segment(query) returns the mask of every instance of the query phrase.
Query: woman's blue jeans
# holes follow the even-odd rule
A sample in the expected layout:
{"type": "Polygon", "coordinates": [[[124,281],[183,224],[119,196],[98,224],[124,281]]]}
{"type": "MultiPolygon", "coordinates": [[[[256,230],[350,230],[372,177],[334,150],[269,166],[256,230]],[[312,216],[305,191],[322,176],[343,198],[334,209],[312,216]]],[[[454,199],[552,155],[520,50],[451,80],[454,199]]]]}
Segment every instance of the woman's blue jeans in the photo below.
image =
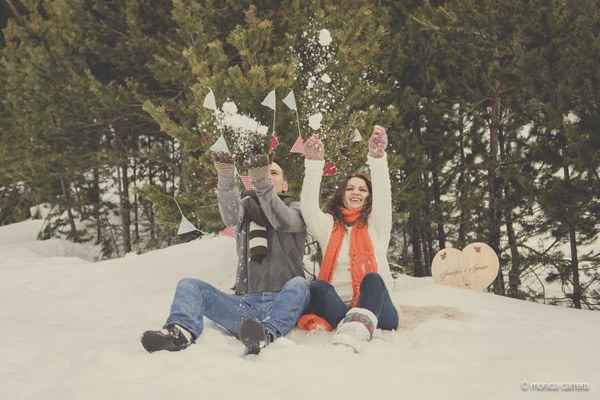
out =
{"type": "MultiPolygon", "coordinates": [[[[382,278],[378,273],[373,272],[364,276],[360,286],[360,295],[356,307],[364,308],[370,310],[378,319],[378,328],[386,330],[393,330],[398,327],[399,319],[397,311],[391,300],[389,293],[382,278]]],[[[309,307],[306,313],[313,313],[324,318],[335,328],[348,312],[349,308],[341,299],[333,287],[328,282],[321,280],[317,280],[310,287],[310,298],[309,307]]]]}
{"type": "Polygon", "coordinates": [[[275,339],[289,333],[308,304],[309,296],[309,287],[304,277],[296,277],[286,282],[280,292],[264,292],[240,296],[224,293],[211,285],[200,280],[187,278],[182,280],[178,283],[168,319],[166,324],[179,324],[188,330],[197,338],[202,332],[204,328],[203,316],[205,316],[237,337],[242,323],[246,318],[256,318],[275,339]]]}

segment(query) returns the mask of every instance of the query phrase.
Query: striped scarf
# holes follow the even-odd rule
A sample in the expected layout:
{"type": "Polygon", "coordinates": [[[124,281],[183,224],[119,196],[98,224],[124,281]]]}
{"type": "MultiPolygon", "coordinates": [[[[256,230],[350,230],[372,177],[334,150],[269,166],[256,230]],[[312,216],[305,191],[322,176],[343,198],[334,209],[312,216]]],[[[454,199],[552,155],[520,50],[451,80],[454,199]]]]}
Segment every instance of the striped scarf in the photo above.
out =
{"type": "MultiPolygon", "coordinates": [[[[249,255],[252,260],[261,263],[267,254],[268,248],[268,236],[267,229],[271,227],[263,211],[256,193],[253,189],[244,193],[244,208],[249,216],[250,220],[248,231],[249,247],[249,255]]],[[[278,197],[288,206],[294,200],[289,192],[284,192],[278,197]]]]}

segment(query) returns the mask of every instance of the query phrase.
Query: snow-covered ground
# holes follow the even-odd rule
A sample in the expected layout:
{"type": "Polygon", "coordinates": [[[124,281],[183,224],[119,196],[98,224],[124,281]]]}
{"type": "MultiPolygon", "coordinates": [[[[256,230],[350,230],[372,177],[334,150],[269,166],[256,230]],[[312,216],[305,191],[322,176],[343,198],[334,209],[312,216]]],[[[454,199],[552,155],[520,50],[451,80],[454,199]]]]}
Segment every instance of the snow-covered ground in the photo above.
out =
{"type": "Polygon", "coordinates": [[[385,340],[372,341],[361,355],[329,344],[329,333],[308,334],[295,331],[266,348],[259,356],[243,356],[243,345],[211,323],[195,345],[180,353],[145,353],[138,340],[143,330],[160,328],[166,317],[177,281],[183,277],[198,277],[226,290],[234,278],[234,240],[225,237],[209,238],[141,255],[95,263],[77,257],[93,258],[96,250],[57,239],[41,242],[33,240],[42,222],[38,219],[0,228],[0,399],[8,399],[298,399],[539,399],[600,399],[599,347],[600,313],[540,305],[472,291],[435,285],[430,278],[398,278],[392,297],[395,303],[410,306],[401,330],[384,334],[385,340]],[[455,307],[464,314],[458,319],[432,318],[420,320],[410,313],[431,312],[430,306],[455,307]],[[571,382],[589,386],[587,390],[569,390],[571,382]],[[531,389],[538,383],[546,390],[531,389]],[[521,390],[526,380],[529,389],[521,390]]]}

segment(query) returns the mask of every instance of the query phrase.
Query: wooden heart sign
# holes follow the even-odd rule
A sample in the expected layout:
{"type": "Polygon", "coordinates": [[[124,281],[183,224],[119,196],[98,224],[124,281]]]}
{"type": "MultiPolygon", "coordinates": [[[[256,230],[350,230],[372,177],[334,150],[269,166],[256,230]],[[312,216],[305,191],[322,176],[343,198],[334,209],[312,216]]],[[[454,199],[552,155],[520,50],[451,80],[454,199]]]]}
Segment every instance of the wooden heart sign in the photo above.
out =
{"type": "Polygon", "coordinates": [[[499,261],[497,255],[491,247],[484,243],[478,242],[467,245],[462,251],[455,248],[446,248],[438,252],[434,258],[432,264],[432,275],[435,283],[478,290],[483,290],[489,286],[497,276],[499,269],[499,261]]]}

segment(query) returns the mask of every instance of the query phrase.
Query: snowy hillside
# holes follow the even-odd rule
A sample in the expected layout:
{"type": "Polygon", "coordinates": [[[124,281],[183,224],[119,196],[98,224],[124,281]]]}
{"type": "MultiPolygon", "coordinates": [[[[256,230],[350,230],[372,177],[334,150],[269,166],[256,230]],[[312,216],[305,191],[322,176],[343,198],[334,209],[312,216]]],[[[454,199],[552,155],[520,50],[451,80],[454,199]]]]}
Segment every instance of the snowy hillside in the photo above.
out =
{"type": "Polygon", "coordinates": [[[243,346],[211,323],[195,345],[180,353],[146,353],[138,342],[143,330],[159,328],[166,318],[176,283],[181,277],[198,277],[226,290],[234,278],[234,240],[223,237],[205,239],[141,255],[95,263],[77,257],[93,258],[95,250],[60,240],[34,241],[42,221],[29,221],[0,228],[0,399],[261,399],[519,399],[591,399],[600,396],[598,333],[600,329],[600,313],[541,305],[433,284],[430,278],[398,278],[392,297],[396,304],[406,306],[403,328],[369,344],[363,353],[356,355],[346,349],[332,346],[327,333],[309,334],[296,331],[266,348],[259,356],[243,357],[243,346]],[[436,309],[429,306],[455,307],[462,312],[447,320],[447,309],[436,318],[417,318],[436,309]],[[573,382],[589,389],[574,390],[573,382]],[[531,388],[540,382],[543,390],[531,388]],[[528,390],[520,388],[527,380],[528,390]]]}

